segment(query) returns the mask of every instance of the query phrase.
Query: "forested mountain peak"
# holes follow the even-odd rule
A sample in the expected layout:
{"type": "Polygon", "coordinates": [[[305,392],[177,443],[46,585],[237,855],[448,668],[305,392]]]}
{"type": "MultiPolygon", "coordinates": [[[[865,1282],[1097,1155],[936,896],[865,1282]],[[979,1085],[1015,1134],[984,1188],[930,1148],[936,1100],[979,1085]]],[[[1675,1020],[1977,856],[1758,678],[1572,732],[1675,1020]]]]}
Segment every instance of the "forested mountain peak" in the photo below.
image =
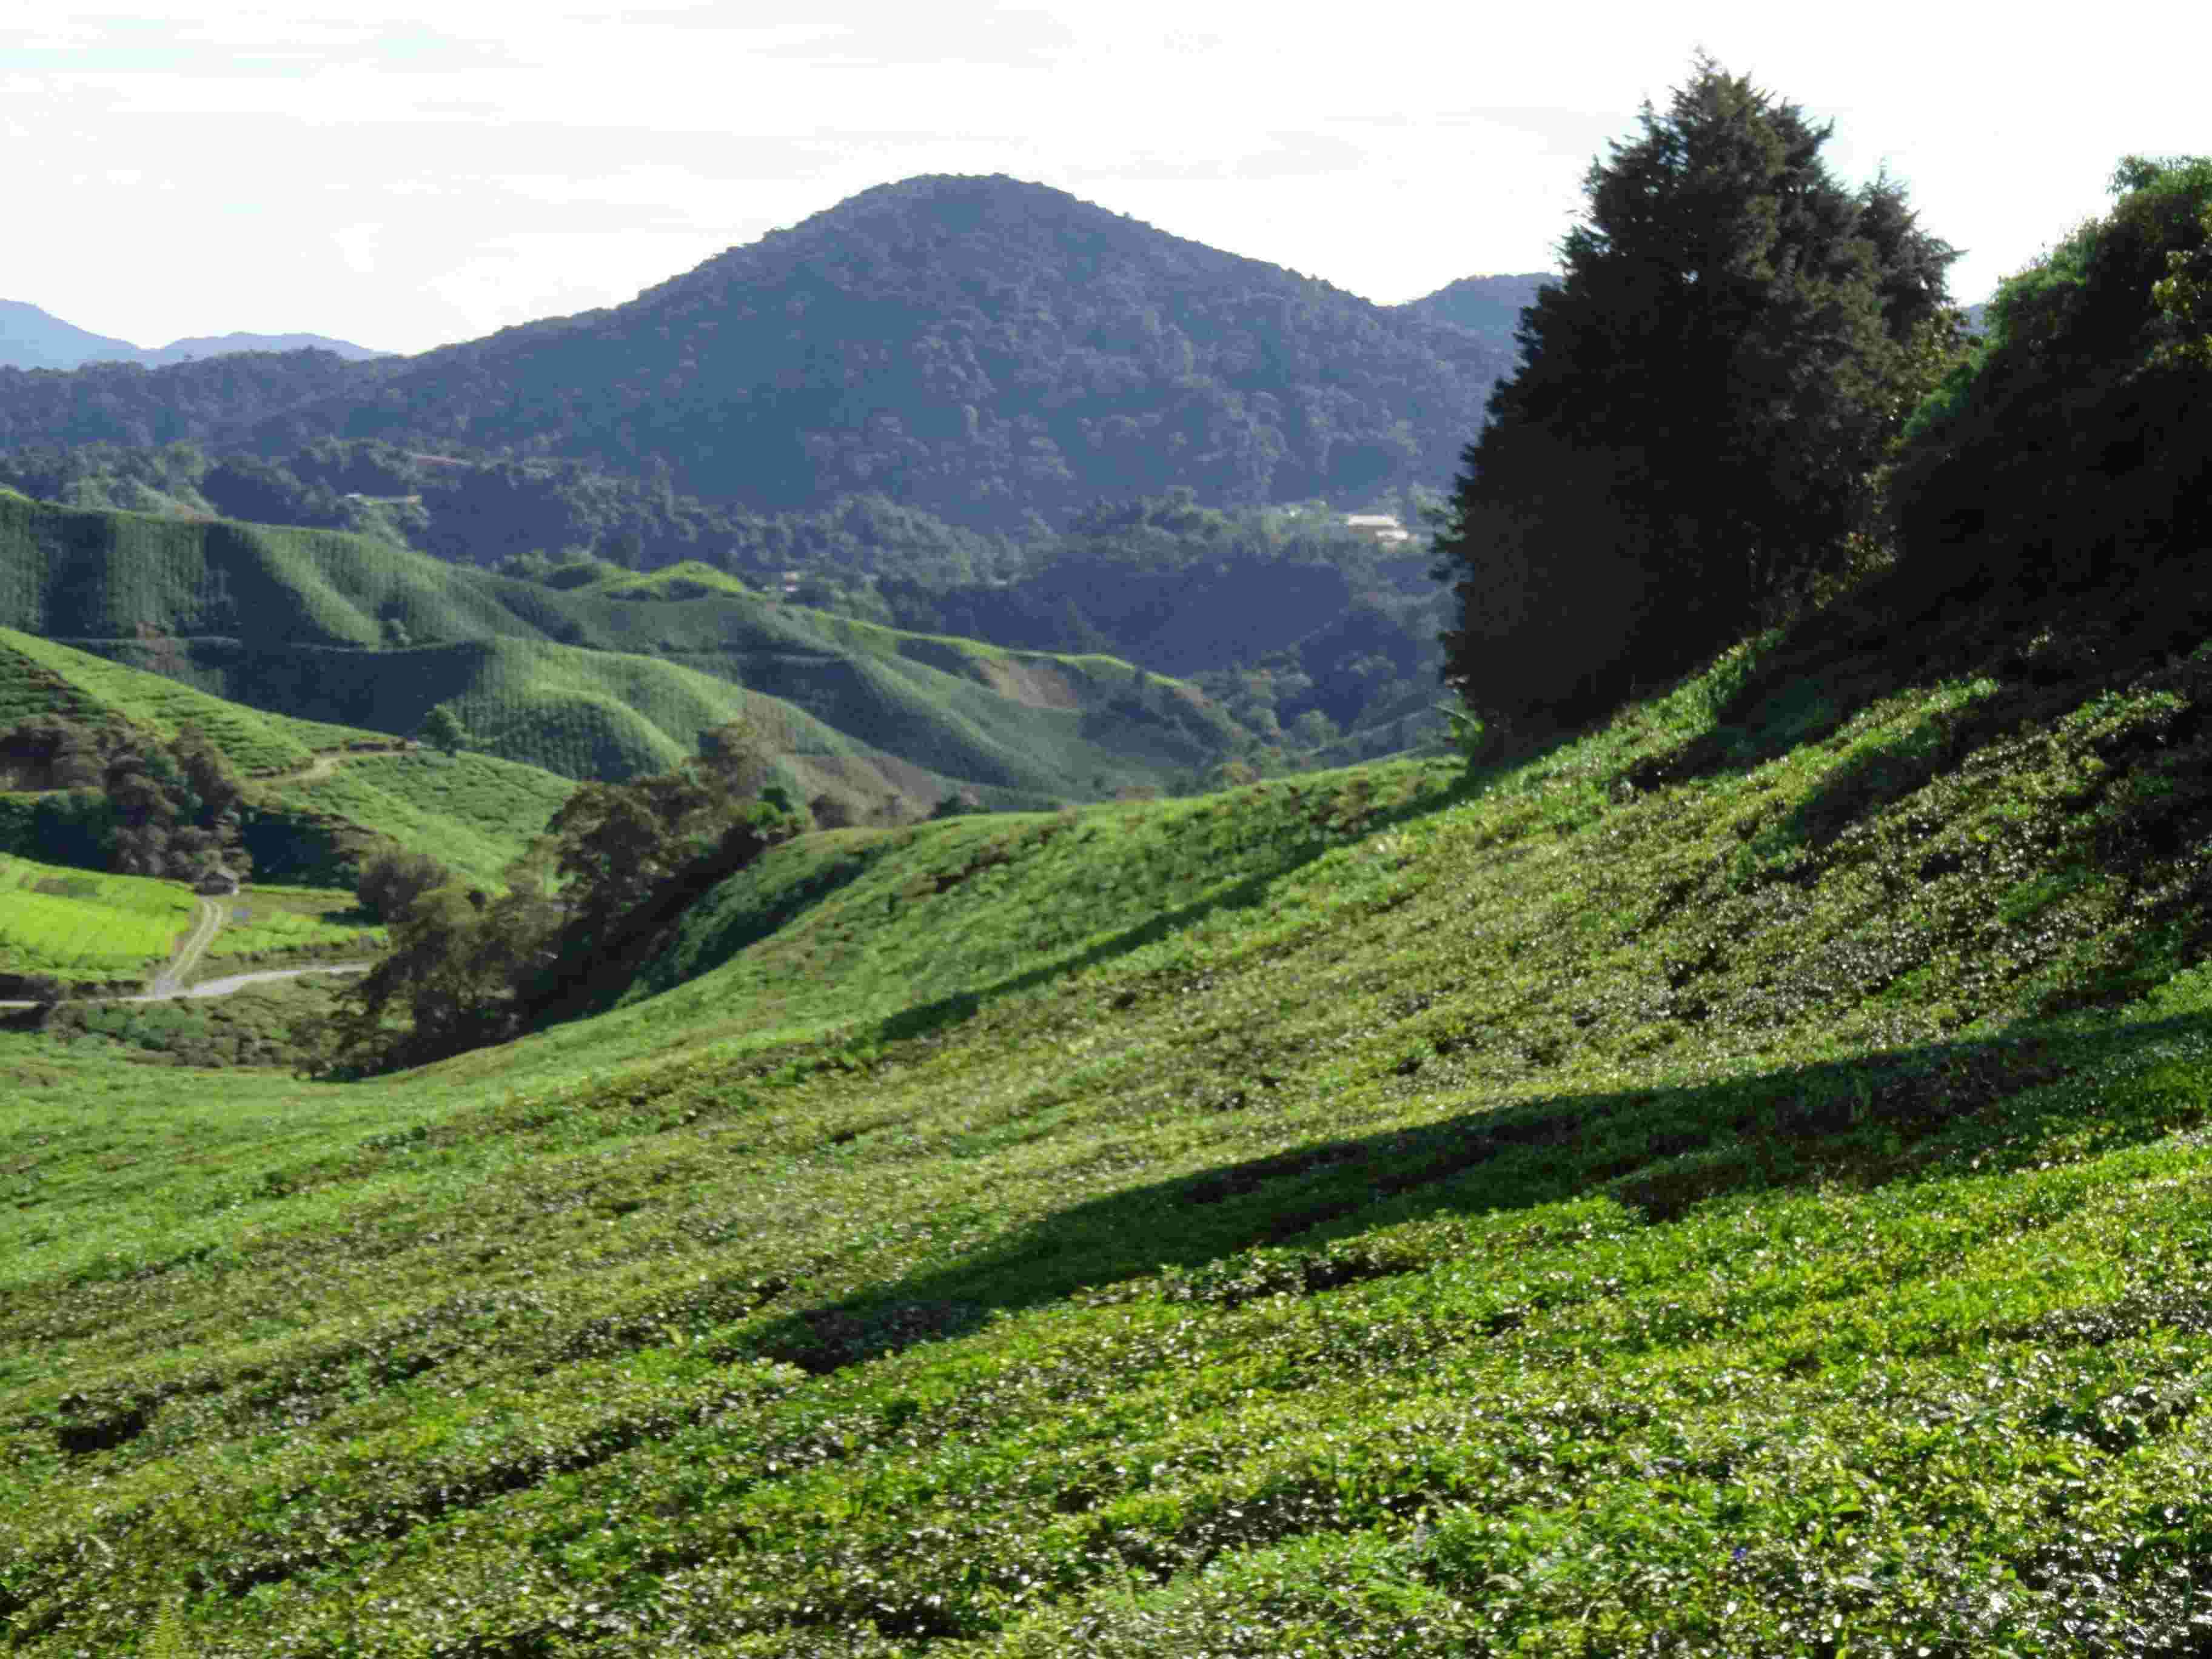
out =
{"type": "Polygon", "coordinates": [[[714,258],[617,307],[525,326],[426,356],[377,395],[375,409],[329,409],[325,429],[365,436],[397,428],[578,456],[623,471],[650,471],[663,459],[680,489],[764,508],[794,508],[864,489],[971,524],[1001,525],[1182,484],[1226,504],[1369,492],[1447,475],[1506,358],[1480,340],[1371,304],[1315,279],[1170,235],[1056,190],[1007,178],[934,175],[886,184],[714,258]]]}
{"type": "Polygon", "coordinates": [[[187,437],[272,454],[331,434],[587,461],[714,501],[773,511],[808,509],[853,493],[875,493],[970,526],[1005,528],[1071,515],[1089,503],[1188,488],[1212,505],[1371,495],[1448,478],[1510,355],[1491,343],[1286,270],[1170,235],[1059,191],[1006,178],[927,176],[884,185],[712,259],[617,307],[530,324],[410,358],[295,373],[292,358],[233,359],[250,383],[228,388],[201,378],[105,383],[0,375],[0,443],[163,442],[187,437]]]}
{"type": "Polygon", "coordinates": [[[730,251],[641,297],[732,277],[753,282],[807,261],[827,259],[826,270],[856,279],[874,278],[896,292],[908,292],[920,256],[941,256],[931,272],[950,289],[1006,274],[1006,254],[1017,249],[1062,265],[1071,279],[1101,276],[1118,267],[1187,278],[1235,276],[1260,284],[1303,286],[1334,294],[1328,284],[1167,233],[1053,187],[1002,175],[933,174],[876,185],[786,229],[730,251]]]}

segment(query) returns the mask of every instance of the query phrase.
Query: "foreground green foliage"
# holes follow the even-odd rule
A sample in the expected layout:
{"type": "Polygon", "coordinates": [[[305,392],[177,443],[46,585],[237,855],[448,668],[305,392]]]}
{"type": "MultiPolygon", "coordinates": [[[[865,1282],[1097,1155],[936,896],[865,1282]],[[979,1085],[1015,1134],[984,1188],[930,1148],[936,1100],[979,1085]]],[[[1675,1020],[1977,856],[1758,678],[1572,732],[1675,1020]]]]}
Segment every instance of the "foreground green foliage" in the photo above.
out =
{"type": "Polygon", "coordinates": [[[803,837],[771,851],[709,900],[659,971],[679,988],[507,1048],[356,1086],[241,1073],[190,1092],[88,1043],[0,1036],[0,1638],[11,1651],[237,1654],[2183,1654],[2202,1644],[2207,1514],[2212,980],[2201,967],[2212,865],[2212,591],[2172,567],[2116,592],[1899,611],[1879,595],[1732,653],[1702,678],[1575,743],[1471,780],[1401,765],[1199,800],[803,837]]]}

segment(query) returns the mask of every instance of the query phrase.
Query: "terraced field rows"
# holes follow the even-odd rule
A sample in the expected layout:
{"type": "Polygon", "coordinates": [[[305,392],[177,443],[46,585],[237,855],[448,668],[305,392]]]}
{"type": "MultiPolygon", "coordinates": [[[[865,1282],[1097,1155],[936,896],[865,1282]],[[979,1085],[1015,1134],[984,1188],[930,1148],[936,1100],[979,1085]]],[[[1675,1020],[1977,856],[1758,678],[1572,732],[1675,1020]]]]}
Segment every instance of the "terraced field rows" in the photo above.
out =
{"type": "Polygon", "coordinates": [[[46,974],[65,979],[105,979],[149,973],[164,961],[191,924],[196,900],[182,884],[131,877],[97,874],[42,865],[0,854],[0,971],[46,974]]]}

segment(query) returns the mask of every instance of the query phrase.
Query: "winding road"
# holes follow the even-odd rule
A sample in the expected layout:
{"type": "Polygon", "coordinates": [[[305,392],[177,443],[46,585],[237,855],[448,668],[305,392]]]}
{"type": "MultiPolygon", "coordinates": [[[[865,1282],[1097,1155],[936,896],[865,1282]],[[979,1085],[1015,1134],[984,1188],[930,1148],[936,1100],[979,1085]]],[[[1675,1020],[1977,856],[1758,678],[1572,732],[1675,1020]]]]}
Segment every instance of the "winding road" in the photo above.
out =
{"type": "MultiPolygon", "coordinates": [[[[145,1003],[184,996],[198,998],[226,996],[257,983],[297,978],[319,973],[354,974],[366,971],[374,964],[368,962],[334,963],[302,968],[256,970],[215,978],[188,988],[183,981],[197,967],[228,915],[226,908],[202,896],[191,933],[169,962],[154,975],[145,993],[118,997],[69,1000],[112,1003],[145,1003]]],[[[256,782],[311,783],[329,778],[347,761],[410,751],[416,746],[412,741],[396,738],[386,746],[311,750],[308,761],[297,770],[253,778],[256,782]]],[[[38,1006],[29,1000],[0,1000],[0,1009],[20,1009],[38,1006]]],[[[35,795],[65,793],[65,789],[11,792],[35,795]]]]}
{"type": "MultiPolygon", "coordinates": [[[[368,962],[319,963],[299,968],[252,970],[210,979],[188,987],[183,981],[202,959],[228,915],[227,906],[201,896],[192,928],[171,959],[153,976],[147,992],[129,995],[66,1000],[113,1004],[150,1003],[179,997],[204,998],[228,996],[254,984],[298,978],[317,974],[355,974],[367,971],[374,964],[368,962]]],[[[21,1009],[39,1006],[29,1000],[0,1000],[0,1009],[21,1009]]]]}

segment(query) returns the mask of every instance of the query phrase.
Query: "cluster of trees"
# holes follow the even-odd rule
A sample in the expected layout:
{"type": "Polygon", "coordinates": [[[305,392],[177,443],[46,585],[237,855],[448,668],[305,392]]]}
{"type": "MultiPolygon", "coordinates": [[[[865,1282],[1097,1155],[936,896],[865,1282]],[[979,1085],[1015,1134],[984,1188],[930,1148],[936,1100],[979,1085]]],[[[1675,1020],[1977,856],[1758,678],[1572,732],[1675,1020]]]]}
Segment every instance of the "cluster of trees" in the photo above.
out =
{"type": "Polygon", "coordinates": [[[2000,582],[2034,591],[2105,582],[2169,558],[2196,556],[2212,531],[2212,158],[2124,158],[2112,178],[2112,211],[2079,227],[2033,266],[2003,283],[1989,307],[1986,330],[1911,420],[1892,490],[1904,546],[1930,585],[1952,588],[2000,582]]]}
{"type": "Polygon", "coordinates": [[[1911,410],[1949,365],[1961,331],[1944,283],[1955,251],[1919,226],[1901,185],[1886,177],[1855,191],[1838,182],[1820,156],[1832,129],[1702,58],[1663,113],[1646,106],[1638,132],[1589,171],[1584,215],[1562,244],[1563,276],[1522,314],[1521,367],[1490,398],[1491,422],[1468,447],[1439,549],[1438,576],[1454,582],[1457,616],[1447,639],[1446,678],[1476,709],[1508,717],[1582,718],[1672,674],[1845,572],[1880,520],[1879,471],[1911,410]]]}
{"type": "Polygon", "coordinates": [[[2201,548],[2212,525],[2212,160],[2127,157],[2111,181],[2116,204],[2003,285],[1972,331],[1945,293],[1954,250],[1923,229],[1893,179],[1847,191],[1820,160],[1830,129],[1703,59],[1663,114],[1646,107],[1638,133],[1589,170],[1584,218],[1564,242],[1564,276],[1522,314],[1521,369],[1492,394],[1490,424],[1466,451],[1436,572],[1455,585],[1445,674],[1475,714],[1548,723],[1583,719],[1682,671],[1717,647],[1870,571],[1895,564],[1894,601],[1916,605],[2002,588],[2027,596],[2100,583],[2201,548]]]}
{"type": "Polygon", "coordinates": [[[187,723],[167,740],[141,726],[112,720],[91,724],[50,714],[22,721],[0,732],[0,777],[18,788],[56,792],[40,803],[37,817],[42,854],[58,862],[193,882],[219,868],[243,878],[252,864],[240,836],[246,805],[243,785],[226,757],[202,730],[187,723]]]}
{"type": "Polygon", "coordinates": [[[428,856],[392,847],[364,859],[357,890],[361,902],[388,925],[388,952],[345,991],[325,1032],[324,1068],[353,1073],[413,1066],[499,1041],[601,1006],[622,991],[685,904],[806,825],[805,816],[769,777],[767,746],[750,728],[737,721],[703,734],[698,757],[669,771],[619,783],[583,783],[494,892],[465,883],[428,856]]]}

